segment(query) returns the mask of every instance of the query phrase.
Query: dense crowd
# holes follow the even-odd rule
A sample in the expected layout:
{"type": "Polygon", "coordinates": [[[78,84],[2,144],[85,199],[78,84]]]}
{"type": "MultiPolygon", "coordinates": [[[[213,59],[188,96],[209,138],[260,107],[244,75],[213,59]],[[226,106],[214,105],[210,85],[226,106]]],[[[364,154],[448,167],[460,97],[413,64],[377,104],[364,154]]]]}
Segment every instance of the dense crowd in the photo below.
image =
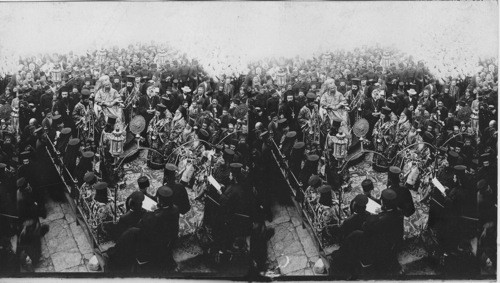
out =
{"type": "MultiPolygon", "coordinates": [[[[265,229],[264,219],[272,219],[270,204],[273,179],[270,143],[274,142],[287,156],[294,149],[305,148],[299,160],[310,160],[313,155],[332,158],[336,139],[346,139],[350,149],[361,141],[352,132],[353,125],[364,118],[368,123],[367,133],[362,141],[367,149],[374,151],[373,166],[382,171],[389,170],[390,182],[379,200],[371,196],[369,182],[362,186],[366,193],[354,198],[348,219],[336,220],[344,235],[341,248],[332,260],[335,269],[352,276],[360,262],[379,271],[387,271],[376,263],[394,261],[402,235],[403,217],[410,217],[414,211],[410,190],[422,191],[419,173],[404,167],[406,161],[393,162],[401,150],[422,160],[419,169],[431,166],[445,189],[437,206],[431,204],[429,227],[438,243],[440,255],[468,254],[471,250],[470,239],[477,238],[480,242],[476,257],[478,265],[495,266],[496,262],[497,124],[498,67],[493,59],[478,62],[478,71],[472,76],[434,78],[423,64],[395,50],[376,48],[362,48],[323,54],[319,57],[263,60],[249,64],[249,74],[222,74],[210,77],[194,59],[189,60],[186,54],[151,46],[131,45],[124,49],[96,50],[83,56],[57,54],[21,59],[18,72],[0,79],[1,146],[0,161],[7,173],[0,176],[5,184],[1,196],[3,213],[16,215],[24,227],[36,227],[41,231],[37,216],[44,216],[43,188],[37,185],[30,166],[51,142],[64,152],[71,138],[80,140],[79,161],[94,157],[87,153],[92,152],[101,158],[100,172],[78,166],[75,175],[91,205],[92,213],[109,214],[110,199],[101,193],[116,183],[111,173],[117,157],[111,154],[113,137],[123,136],[128,144],[139,143],[150,149],[147,165],[165,169],[165,180],[155,196],[148,193],[149,180],[139,179],[140,192],[134,192],[127,201],[127,211],[121,216],[114,237],[118,244],[110,255],[111,265],[120,270],[131,268],[130,258],[138,259],[141,270],[174,269],[171,248],[177,237],[179,213],[184,214],[190,209],[185,188],[192,188],[196,178],[185,175],[187,165],[168,157],[181,155],[179,147],[200,151],[199,159],[206,161],[208,157],[203,152],[213,152],[209,170],[219,187],[210,185],[199,195],[206,201],[204,223],[214,235],[210,248],[221,254],[232,249],[241,237],[252,236],[252,243],[265,242],[272,232],[265,229]],[[145,196],[158,201],[158,209],[148,214],[140,208],[145,196]],[[382,205],[382,212],[372,215],[365,211],[368,198],[382,205]],[[136,237],[141,238],[137,254],[131,254],[129,247],[136,237]],[[144,130],[136,135],[130,130],[135,123],[144,123],[144,130]],[[353,247],[364,245],[377,252],[367,254],[353,247]],[[10,201],[17,203],[17,209],[7,210],[3,203],[10,201]]],[[[311,187],[318,199],[305,198],[327,207],[333,206],[321,196],[339,190],[342,185],[332,166],[326,173],[313,170],[308,176],[300,174],[301,181],[311,187]]],[[[253,244],[252,253],[258,271],[265,270],[266,246],[253,244]]],[[[8,237],[19,230],[2,229],[2,237],[8,237]]],[[[30,259],[36,261],[40,254],[27,249],[30,259]]],[[[13,227],[0,216],[2,225],[13,227]]]]}

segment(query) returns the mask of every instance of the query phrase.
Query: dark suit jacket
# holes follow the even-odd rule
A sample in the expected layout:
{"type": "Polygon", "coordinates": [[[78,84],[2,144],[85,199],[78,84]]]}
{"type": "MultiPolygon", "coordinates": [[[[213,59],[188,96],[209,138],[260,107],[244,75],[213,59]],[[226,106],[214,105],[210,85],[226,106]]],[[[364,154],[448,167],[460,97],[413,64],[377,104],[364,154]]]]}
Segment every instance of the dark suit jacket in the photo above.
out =
{"type": "Polygon", "coordinates": [[[115,238],[118,239],[126,230],[130,228],[137,227],[140,221],[144,215],[145,211],[141,209],[142,210],[136,211],[130,210],[120,217],[118,222],[115,227],[115,238]]]}
{"type": "Polygon", "coordinates": [[[183,215],[188,212],[191,208],[188,195],[185,187],[181,184],[176,182],[175,184],[169,184],[173,191],[173,195],[174,203],[178,208],[179,213],[183,215]]]}
{"type": "Polygon", "coordinates": [[[136,250],[137,255],[137,259],[141,261],[165,262],[171,254],[171,248],[173,244],[178,237],[179,227],[179,212],[177,206],[173,206],[166,208],[160,208],[153,212],[149,212],[145,214],[139,223],[140,233],[139,231],[136,250]]]}
{"type": "Polygon", "coordinates": [[[364,251],[365,255],[363,257],[370,263],[379,263],[383,264],[392,256],[394,256],[394,252],[397,246],[400,245],[403,239],[404,231],[404,227],[403,216],[397,208],[389,211],[383,211],[377,215],[372,215],[368,216],[364,225],[363,224],[364,238],[364,251]]]}
{"type": "Polygon", "coordinates": [[[409,217],[415,213],[415,208],[413,200],[411,193],[407,187],[398,185],[396,186],[391,186],[391,187],[397,194],[398,203],[398,207],[402,212],[405,217],[409,217]]]}
{"type": "Polygon", "coordinates": [[[340,227],[340,228],[343,238],[347,237],[348,235],[357,230],[362,230],[363,224],[365,223],[366,219],[369,214],[366,212],[362,212],[364,213],[355,213],[353,214],[344,221],[340,227]]]}

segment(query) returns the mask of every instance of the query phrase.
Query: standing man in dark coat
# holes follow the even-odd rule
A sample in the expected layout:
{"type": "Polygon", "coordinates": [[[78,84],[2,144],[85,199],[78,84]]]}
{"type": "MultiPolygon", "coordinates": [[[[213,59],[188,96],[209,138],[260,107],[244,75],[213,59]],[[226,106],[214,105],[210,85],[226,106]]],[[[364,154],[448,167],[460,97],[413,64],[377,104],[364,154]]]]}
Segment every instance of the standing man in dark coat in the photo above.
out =
{"type": "Polygon", "coordinates": [[[17,180],[17,207],[18,215],[21,221],[30,219],[34,219],[38,220],[39,213],[38,212],[39,203],[37,203],[31,187],[26,179],[23,177],[17,180]]]}
{"type": "Polygon", "coordinates": [[[164,178],[163,183],[170,188],[173,192],[173,197],[172,195],[173,202],[178,208],[179,213],[183,215],[187,213],[191,209],[191,205],[189,199],[186,189],[184,185],[176,181],[175,175],[176,175],[177,168],[174,164],[166,163],[164,171],[164,178]]]}
{"type": "Polygon", "coordinates": [[[404,228],[403,216],[397,208],[397,193],[391,189],[385,189],[382,193],[381,197],[382,205],[382,211],[377,215],[368,216],[363,228],[365,240],[362,251],[361,262],[366,263],[373,264],[376,270],[383,273],[393,268],[397,268],[399,264],[397,261],[398,246],[403,242],[404,228]]]}
{"type": "Polygon", "coordinates": [[[119,218],[118,222],[114,228],[115,239],[117,239],[128,229],[133,227],[137,227],[140,221],[143,217],[146,211],[142,208],[142,204],[146,196],[140,191],[135,191],[127,198],[126,205],[128,207],[128,211],[119,218]]]}
{"type": "Polygon", "coordinates": [[[158,209],[153,212],[145,214],[139,225],[140,232],[137,236],[136,258],[140,272],[159,272],[172,271],[177,267],[172,255],[172,248],[178,237],[179,227],[179,211],[173,202],[173,190],[169,187],[163,186],[158,189],[157,193],[158,209]]]}
{"type": "Polygon", "coordinates": [[[397,206],[402,212],[405,217],[409,217],[415,213],[415,208],[412,196],[410,190],[405,186],[401,186],[399,176],[401,172],[401,168],[392,165],[389,169],[388,179],[389,185],[388,187],[395,191],[398,197],[397,202],[397,206]]]}
{"type": "Polygon", "coordinates": [[[63,90],[61,93],[61,99],[58,100],[55,106],[55,108],[59,113],[60,114],[65,126],[72,128],[73,132],[74,130],[74,122],[72,116],[73,110],[76,104],[69,96],[67,90],[63,90]]]}
{"type": "Polygon", "coordinates": [[[368,197],[363,194],[359,194],[352,200],[351,204],[352,212],[353,214],[346,219],[344,221],[341,225],[340,228],[343,238],[347,237],[348,235],[357,230],[361,230],[369,214],[366,211],[366,206],[368,202],[368,197]]]}
{"type": "Polygon", "coordinates": [[[231,171],[230,178],[232,183],[223,193],[220,198],[220,202],[223,221],[226,223],[224,235],[222,235],[223,241],[223,248],[229,248],[235,238],[250,235],[256,215],[256,195],[252,189],[248,185],[242,174],[241,169],[243,165],[239,163],[230,163],[231,171]]]}

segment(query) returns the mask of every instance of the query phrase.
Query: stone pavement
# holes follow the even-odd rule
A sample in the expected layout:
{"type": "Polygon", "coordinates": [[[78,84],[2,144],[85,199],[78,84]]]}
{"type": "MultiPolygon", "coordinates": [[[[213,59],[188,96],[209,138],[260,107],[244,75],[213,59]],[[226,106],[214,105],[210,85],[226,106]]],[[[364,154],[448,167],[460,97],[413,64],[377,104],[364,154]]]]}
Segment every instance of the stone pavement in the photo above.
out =
{"type": "Polygon", "coordinates": [[[319,258],[319,252],[311,236],[310,232],[302,227],[302,222],[300,214],[292,204],[286,205],[274,203],[272,207],[273,215],[273,222],[266,222],[266,226],[275,228],[275,233],[268,243],[268,263],[271,268],[279,267],[281,275],[297,276],[302,275],[313,275],[312,267],[319,258]]]}
{"type": "Polygon", "coordinates": [[[47,214],[47,219],[40,219],[42,224],[48,224],[49,230],[42,240],[42,255],[39,264],[33,268],[35,272],[90,272],[87,268],[87,264],[89,260],[93,255],[93,251],[82,229],[78,224],[68,203],[59,203],[49,199],[46,204],[47,214]]]}

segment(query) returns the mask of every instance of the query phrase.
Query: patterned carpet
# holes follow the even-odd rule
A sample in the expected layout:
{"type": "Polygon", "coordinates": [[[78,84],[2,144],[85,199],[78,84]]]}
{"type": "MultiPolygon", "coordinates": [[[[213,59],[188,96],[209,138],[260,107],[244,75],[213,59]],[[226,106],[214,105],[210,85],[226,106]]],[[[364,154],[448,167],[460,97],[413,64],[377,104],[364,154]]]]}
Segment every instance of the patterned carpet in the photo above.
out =
{"type": "MultiPolygon", "coordinates": [[[[152,195],[156,195],[156,190],[162,185],[163,175],[163,170],[154,170],[148,167],[146,161],[147,151],[145,150],[140,153],[139,157],[131,162],[124,165],[125,174],[124,179],[126,186],[124,189],[118,191],[118,203],[125,202],[126,199],[133,191],[138,190],[137,180],[142,174],[148,177],[150,181],[150,186],[148,193],[152,195]]],[[[192,188],[187,188],[187,190],[191,205],[191,210],[184,215],[180,215],[180,222],[179,235],[180,237],[193,234],[201,223],[203,217],[204,207],[204,203],[196,200],[195,201],[196,193],[192,188]]]]}
{"type": "MultiPolygon", "coordinates": [[[[374,184],[374,189],[373,193],[376,198],[380,198],[381,192],[386,188],[387,180],[387,173],[381,173],[374,171],[371,165],[371,154],[367,154],[364,161],[355,166],[349,168],[351,190],[343,194],[343,203],[348,206],[353,198],[358,194],[362,193],[361,183],[364,179],[368,178],[372,180],[374,184]]],[[[427,228],[427,225],[429,213],[429,206],[421,202],[423,196],[419,193],[414,191],[410,191],[412,194],[416,211],[411,217],[404,219],[405,239],[417,237],[427,228]]]]}

